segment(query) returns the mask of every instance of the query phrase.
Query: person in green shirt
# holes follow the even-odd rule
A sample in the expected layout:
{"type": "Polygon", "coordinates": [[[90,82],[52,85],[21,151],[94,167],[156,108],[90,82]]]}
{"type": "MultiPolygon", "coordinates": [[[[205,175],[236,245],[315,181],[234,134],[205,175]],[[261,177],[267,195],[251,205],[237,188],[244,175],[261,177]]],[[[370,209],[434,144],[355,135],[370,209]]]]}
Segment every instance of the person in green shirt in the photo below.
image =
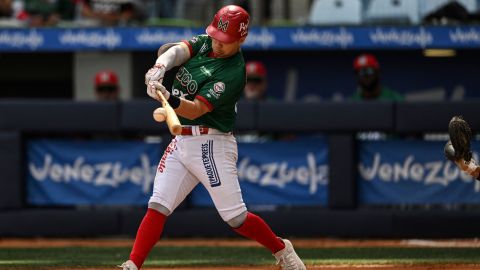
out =
{"type": "Polygon", "coordinates": [[[353,100],[368,100],[391,101],[403,101],[404,98],[401,94],[381,85],[380,78],[380,67],[377,59],[373,55],[369,54],[362,54],[355,58],[353,65],[357,80],[358,89],[351,98],[353,100]]]}
{"type": "MultiPolygon", "coordinates": [[[[182,125],[181,135],[175,136],[165,151],[158,165],[153,188],[153,193],[149,201],[147,211],[139,227],[129,259],[120,266],[125,270],[136,270],[141,268],[148,254],[161,236],[166,219],[199,182],[205,187],[222,219],[236,232],[243,236],[256,241],[272,252],[283,270],[305,270],[305,266],[294,250],[290,240],[278,238],[262,218],[248,211],[242,197],[236,166],[238,156],[236,140],[232,133],[237,113],[236,104],[243,92],[246,81],[245,64],[240,47],[247,37],[250,17],[243,8],[233,5],[228,5],[219,10],[206,30],[207,35],[200,35],[179,43],[166,44],[160,47],[156,63],[146,74],[147,95],[160,101],[157,91],[161,91],[177,114],[182,125]],[[170,92],[162,84],[165,71],[175,66],[180,66],[170,92]]],[[[192,219],[191,226],[195,226],[196,222],[192,219]]]]}

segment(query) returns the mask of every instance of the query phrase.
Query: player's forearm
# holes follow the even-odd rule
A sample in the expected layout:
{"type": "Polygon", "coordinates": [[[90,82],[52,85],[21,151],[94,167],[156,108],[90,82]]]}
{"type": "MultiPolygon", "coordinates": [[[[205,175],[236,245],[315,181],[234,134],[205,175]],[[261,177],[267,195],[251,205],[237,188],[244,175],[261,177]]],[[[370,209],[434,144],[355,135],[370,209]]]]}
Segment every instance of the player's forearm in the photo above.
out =
{"type": "Polygon", "coordinates": [[[178,66],[186,62],[190,57],[189,53],[188,48],[185,49],[186,45],[185,45],[181,43],[171,47],[168,49],[157,58],[156,63],[156,64],[160,64],[164,65],[167,71],[176,66],[178,66]]]}
{"type": "Polygon", "coordinates": [[[190,120],[193,120],[201,116],[207,112],[208,112],[208,108],[200,101],[196,99],[193,101],[191,101],[181,98],[176,97],[180,100],[180,104],[175,110],[175,112],[179,115],[190,120]]]}

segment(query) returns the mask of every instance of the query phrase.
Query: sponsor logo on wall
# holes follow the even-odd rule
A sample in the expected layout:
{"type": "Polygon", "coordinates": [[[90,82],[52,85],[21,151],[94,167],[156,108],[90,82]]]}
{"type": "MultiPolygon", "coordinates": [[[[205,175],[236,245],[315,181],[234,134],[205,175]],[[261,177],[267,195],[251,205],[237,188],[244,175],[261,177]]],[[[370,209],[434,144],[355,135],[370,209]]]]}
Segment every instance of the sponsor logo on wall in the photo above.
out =
{"type": "Polygon", "coordinates": [[[27,195],[29,203],[41,205],[102,204],[112,205],[123,204],[143,205],[147,203],[152,187],[161,153],[160,145],[140,142],[100,142],[65,140],[34,140],[27,143],[27,195]]]}
{"type": "MultiPolygon", "coordinates": [[[[359,150],[359,198],[361,203],[385,204],[448,203],[480,203],[480,182],[473,179],[459,170],[455,164],[444,157],[443,150],[445,142],[414,140],[395,140],[393,141],[361,142],[359,150]]],[[[474,143],[473,149],[478,148],[480,144],[474,143]]],[[[478,159],[478,155],[474,154],[474,158],[478,159]]]]}

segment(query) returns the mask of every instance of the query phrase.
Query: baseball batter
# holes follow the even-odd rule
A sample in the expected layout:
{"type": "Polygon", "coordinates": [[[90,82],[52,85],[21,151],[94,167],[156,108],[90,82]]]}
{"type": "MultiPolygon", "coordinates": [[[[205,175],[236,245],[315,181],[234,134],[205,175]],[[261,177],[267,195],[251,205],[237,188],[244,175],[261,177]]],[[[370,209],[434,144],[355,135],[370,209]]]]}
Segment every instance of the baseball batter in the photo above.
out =
{"type": "Polygon", "coordinates": [[[236,116],[236,103],[242,94],[246,80],[245,64],[240,49],[248,34],[249,14],[239,6],[229,5],[220,9],[206,30],[207,35],[200,35],[179,43],[167,44],[160,47],[155,65],[145,75],[148,96],[160,100],[155,91],[159,89],[179,116],[183,127],[181,135],[175,137],[165,151],[159,163],[154,183],[153,193],[149,201],[147,212],[140,224],[129,260],[120,266],[125,270],[140,269],[148,254],[160,237],[167,218],[199,182],[207,189],[221,217],[239,234],[256,241],[269,249],[276,258],[282,269],[296,270],[307,269],[294,250],[290,241],[277,237],[263,219],[248,211],[243,201],[236,169],[237,155],[237,144],[232,132],[236,116]],[[171,91],[167,91],[161,83],[165,72],[175,66],[180,66],[171,91]]]}

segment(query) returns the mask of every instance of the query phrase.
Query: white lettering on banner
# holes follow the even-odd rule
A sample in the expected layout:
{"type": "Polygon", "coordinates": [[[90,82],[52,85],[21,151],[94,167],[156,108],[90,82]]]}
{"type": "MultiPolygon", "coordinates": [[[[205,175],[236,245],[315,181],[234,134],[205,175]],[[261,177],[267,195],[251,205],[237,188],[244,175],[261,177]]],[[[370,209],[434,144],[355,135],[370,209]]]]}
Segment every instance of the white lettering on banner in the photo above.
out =
{"type": "Polygon", "coordinates": [[[318,185],[328,185],[328,165],[322,164],[317,164],[315,156],[313,153],[307,153],[306,157],[307,161],[306,166],[291,167],[287,161],[267,163],[258,165],[250,163],[250,159],[246,157],[240,160],[238,164],[238,173],[240,181],[246,181],[257,184],[261,186],[275,186],[283,189],[288,184],[294,181],[301,185],[308,186],[309,190],[309,194],[315,194],[318,189],[318,185]]]}
{"type": "Polygon", "coordinates": [[[77,46],[81,45],[91,47],[96,47],[105,46],[110,49],[120,46],[122,42],[122,38],[120,34],[110,29],[105,32],[95,31],[86,31],[82,30],[78,31],[67,30],[59,36],[59,41],[61,45],[77,46]]]}
{"type": "Polygon", "coordinates": [[[20,32],[0,31],[0,44],[15,48],[18,48],[26,46],[33,50],[36,49],[44,44],[44,37],[35,30],[30,30],[32,31],[26,32],[22,31],[20,32]]]}
{"type": "Polygon", "coordinates": [[[97,186],[105,186],[118,187],[120,184],[128,182],[142,186],[142,191],[146,194],[150,192],[156,169],[156,166],[152,165],[147,155],[140,155],[141,166],[136,166],[129,168],[124,168],[120,162],[108,162],[92,164],[86,164],[82,156],[77,157],[72,164],[64,163],[66,164],[53,163],[52,155],[46,154],[42,164],[38,167],[31,162],[28,164],[29,172],[35,180],[41,182],[50,179],[57,183],[69,183],[73,181],[79,181],[97,186]]]}
{"type": "Polygon", "coordinates": [[[428,32],[424,28],[420,28],[418,33],[411,30],[401,30],[393,28],[387,29],[376,28],[375,31],[371,31],[369,34],[370,39],[374,45],[375,44],[392,45],[397,44],[403,46],[407,46],[418,45],[422,48],[432,44],[434,40],[432,33],[428,32]]]}
{"type": "Polygon", "coordinates": [[[180,40],[187,40],[191,38],[191,37],[195,35],[191,30],[187,28],[181,32],[179,31],[156,31],[144,30],[134,36],[138,44],[145,45],[153,45],[158,46],[158,44],[161,44],[173,42],[177,42],[180,40]]]}
{"type": "Polygon", "coordinates": [[[275,35],[271,32],[266,29],[268,28],[261,28],[261,29],[258,33],[256,32],[251,31],[248,33],[248,37],[245,42],[246,47],[247,46],[253,46],[257,45],[265,49],[271,47],[276,43],[276,39],[275,35]]]}
{"type": "Polygon", "coordinates": [[[355,39],[353,34],[342,27],[338,30],[321,30],[313,29],[307,30],[303,29],[299,29],[292,33],[291,36],[293,43],[298,44],[314,45],[317,44],[327,46],[333,46],[338,45],[343,48],[353,45],[355,39]]]}
{"type": "MultiPolygon", "coordinates": [[[[388,162],[382,161],[382,156],[378,152],[373,155],[373,161],[370,167],[360,162],[359,167],[360,176],[366,181],[371,181],[377,178],[381,181],[397,183],[403,180],[406,181],[412,181],[426,185],[439,185],[446,186],[455,181],[461,181],[466,183],[470,183],[474,182],[474,192],[480,192],[480,181],[475,181],[468,175],[462,172],[450,161],[434,161],[422,163],[420,162],[415,162],[415,159],[413,155],[408,156],[401,162],[388,162]]],[[[475,159],[478,160],[478,158],[475,154],[475,159]]]]}
{"type": "Polygon", "coordinates": [[[471,28],[467,30],[462,30],[461,28],[457,28],[453,31],[449,31],[449,36],[452,42],[455,43],[480,43],[480,30],[474,29],[476,28],[471,28]]]}

